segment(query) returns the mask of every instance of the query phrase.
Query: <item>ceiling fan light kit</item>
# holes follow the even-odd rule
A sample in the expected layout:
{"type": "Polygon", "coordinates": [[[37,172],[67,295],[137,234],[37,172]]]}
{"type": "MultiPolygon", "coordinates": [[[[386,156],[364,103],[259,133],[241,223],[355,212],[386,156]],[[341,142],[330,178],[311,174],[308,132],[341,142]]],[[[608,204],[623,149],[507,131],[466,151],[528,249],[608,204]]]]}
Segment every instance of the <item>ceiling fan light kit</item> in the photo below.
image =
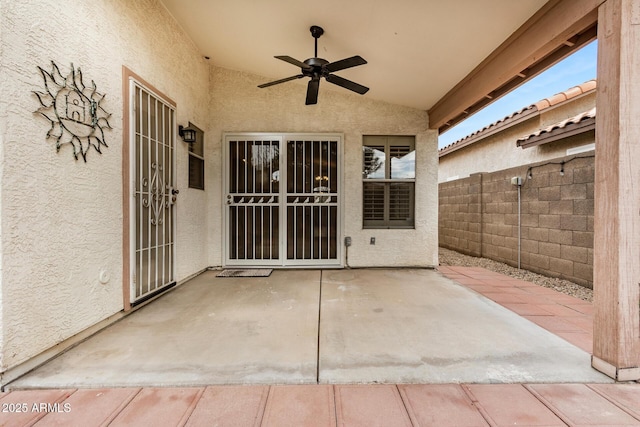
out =
{"type": "Polygon", "coordinates": [[[334,62],[330,62],[322,58],[318,58],[318,38],[324,34],[324,30],[320,27],[315,25],[310,27],[310,31],[315,40],[315,53],[313,58],[306,59],[303,63],[289,56],[274,56],[276,58],[301,68],[301,73],[293,76],[259,85],[258,88],[264,88],[309,76],[310,78],[308,85],[305,105],[312,105],[317,104],[318,95],[320,80],[322,78],[329,82],[362,95],[367,92],[369,88],[349,80],[333,74],[334,72],[357,66],[367,64],[366,60],[359,56],[355,56],[334,62]]]}

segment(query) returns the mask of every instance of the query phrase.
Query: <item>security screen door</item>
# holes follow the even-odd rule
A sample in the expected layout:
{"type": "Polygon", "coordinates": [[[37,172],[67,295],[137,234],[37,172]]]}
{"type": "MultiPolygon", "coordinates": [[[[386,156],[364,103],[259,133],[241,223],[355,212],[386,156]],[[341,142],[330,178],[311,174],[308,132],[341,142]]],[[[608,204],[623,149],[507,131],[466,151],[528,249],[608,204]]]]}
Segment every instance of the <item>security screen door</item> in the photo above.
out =
{"type": "Polygon", "coordinates": [[[174,283],[174,211],[175,193],[173,185],[174,181],[175,112],[173,107],[161,98],[132,79],[130,83],[131,105],[131,132],[130,167],[133,187],[134,207],[131,220],[132,260],[131,303],[139,302],[174,283]]]}
{"type": "Polygon", "coordinates": [[[225,136],[227,166],[225,174],[226,182],[225,208],[226,251],[225,262],[227,266],[341,266],[341,249],[338,243],[340,234],[340,193],[341,135],[242,134],[225,136]]]}

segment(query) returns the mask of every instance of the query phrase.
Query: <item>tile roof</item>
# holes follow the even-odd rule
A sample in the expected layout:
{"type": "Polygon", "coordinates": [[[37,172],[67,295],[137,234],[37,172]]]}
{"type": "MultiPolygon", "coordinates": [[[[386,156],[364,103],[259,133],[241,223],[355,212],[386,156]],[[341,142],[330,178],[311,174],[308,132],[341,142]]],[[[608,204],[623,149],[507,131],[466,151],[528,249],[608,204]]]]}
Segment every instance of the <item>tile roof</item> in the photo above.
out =
{"type": "Polygon", "coordinates": [[[571,88],[567,90],[554,95],[548,98],[543,99],[539,101],[534,104],[538,109],[540,111],[546,109],[577,97],[581,95],[595,90],[597,85],[596,81],[597,80],[593,79],[582,84],[571,88]]]}
{"type": "Polygon", "coordinates": [[[547,109],[564,103],[584,94],[590,93],[596,90],[597,85],[597,81],[593,79],[547,98],[545,98],[527,107],[523,108],[464,137],[446,146],[439,149],[439,157],[442,157],[452,152],[474,143],[498,132],[532,117],[547,109]]]}
{"type": "Polygon", "coordinates": [[[551,125],[526,136],[522,137],[517,140],[516,145],[523,148],[528,148],[534,146],[543,144],[590,130],[595,129],[596,107],[562,121],[551,125]]]}

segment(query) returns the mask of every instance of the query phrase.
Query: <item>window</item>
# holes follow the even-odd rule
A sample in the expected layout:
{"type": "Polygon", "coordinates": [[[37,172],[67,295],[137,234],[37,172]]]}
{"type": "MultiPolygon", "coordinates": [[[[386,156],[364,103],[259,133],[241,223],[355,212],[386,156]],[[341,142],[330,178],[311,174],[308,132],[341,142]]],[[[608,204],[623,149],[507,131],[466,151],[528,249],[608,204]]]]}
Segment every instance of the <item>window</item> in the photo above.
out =
{"type": "Polygon", "coordinates": [[[363,143],[363,228],[414,228],[415,170],[415,138],[411,136],[365,136],[363,143]]]}
{"type": "Polygon", "coordinates": [[[192,188],[204,190],[204,132],[190,122],[188,128],[196,130],[196,138],[195,142],[189,144],[189,188],[192,188]]]}

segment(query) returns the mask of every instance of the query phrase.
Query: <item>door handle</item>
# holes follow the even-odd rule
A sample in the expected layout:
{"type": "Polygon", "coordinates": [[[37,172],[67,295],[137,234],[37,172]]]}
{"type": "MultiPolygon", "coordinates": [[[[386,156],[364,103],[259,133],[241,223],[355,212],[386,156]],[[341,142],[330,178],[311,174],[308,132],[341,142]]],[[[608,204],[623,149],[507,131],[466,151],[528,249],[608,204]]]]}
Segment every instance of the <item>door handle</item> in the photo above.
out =
{"type": "Polygon", "coordinates": [[[170,205],[171,205],[175,204],[177,199],[177,195],[179,192],[180,191],[171,187],[170,191],[169,204],[170,205]]]}

